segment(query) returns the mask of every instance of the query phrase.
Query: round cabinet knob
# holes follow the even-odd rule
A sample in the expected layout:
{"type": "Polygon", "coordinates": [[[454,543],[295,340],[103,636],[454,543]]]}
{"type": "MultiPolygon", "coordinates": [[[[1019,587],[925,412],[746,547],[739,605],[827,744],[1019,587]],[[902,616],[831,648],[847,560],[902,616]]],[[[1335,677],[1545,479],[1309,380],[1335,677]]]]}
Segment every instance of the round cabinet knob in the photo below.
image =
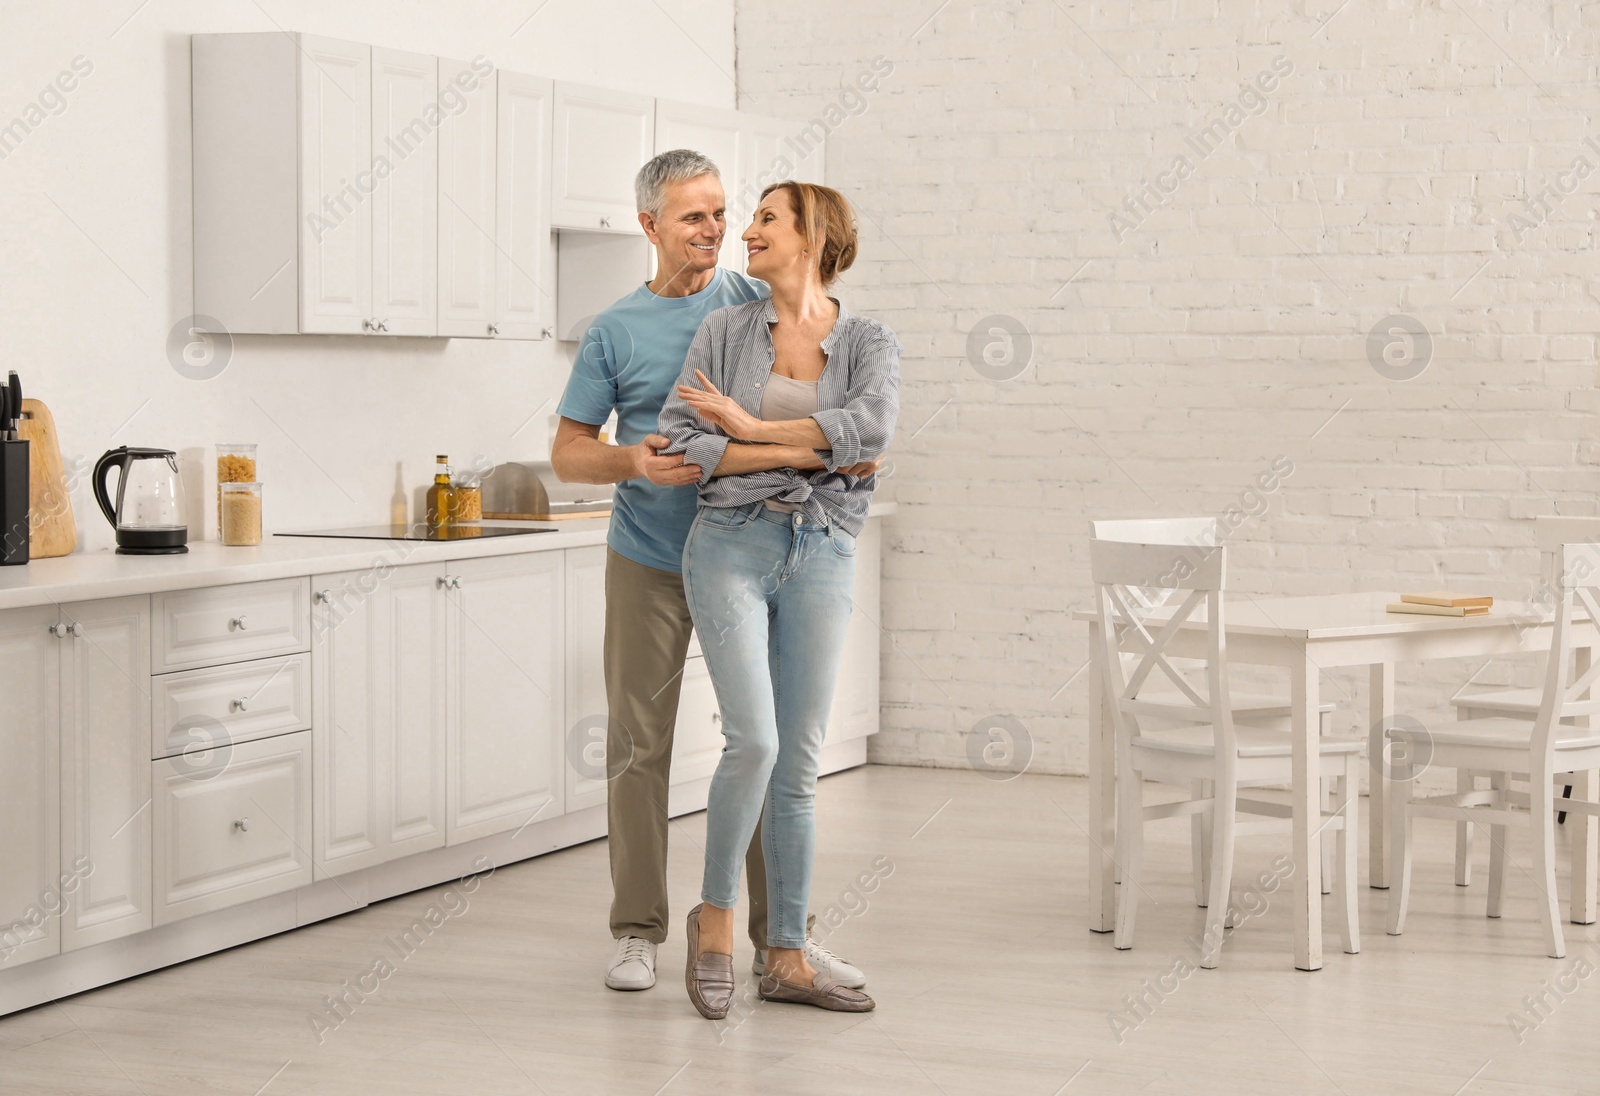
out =
{"type": "Polygon", "coordinates": [[[362,331],[373,331],[373,321],[370,319],[364,319],[361,321],[362,331]]]}
{"type": "Polygon", "coordinates": [[[59,639],[67,638],[71,633],[69,628],[66,624],[60,623],[56,623],[49,626],[49,631],[52,636],[59,639]]]}
{"type": "Polygon", "coordinates": [[[232,710],[236,712],[244,712],[248,710],[249,702],[249,697],[244,697],[233,700],[231,704],[232,710]]]}
{"type": "Polygon", "coordinates": [[[247,617],[242,614],[239,616],[230,619],[230,630],[238,630],[240,631],[247,630],[247,617]]]}
{"type": "Polygon", "coordinates": [[[713,724],[721,725],[722,719],[720,712],[713,712],[712,717],[713,724]]]}
{"type": "Polygon", "coordinates": [[[327,590],[320,590],[315,592],[313,596],[316,601],[320,603],[329,603],[332,599],[331,591],[327,590]]]}
{"type": "Polygon", "coordinates": [[[73,622],[70,626],[70,634],[74,637],[83,637],[86,632],[80,622],[73,622]]]}
{"type": "Polygon", "coordinates": [[[382,320],[377,323],[376,328],[379,332],[388,333],[387,320],[382,320]]]}
{"type": "Polygon", "coordinates": [[[249,821],[248,816],[234,821],[233,826],[236,830],[243,832],[247,832],[249,828],[249,821]]]}
{"type": "Polygon", "coordinates": [[[553,338],[555,333],[553,327],[545,327],[541,329],[541,339],[549,339],[553,338]]]}
{"type": "Polygon", "coordinates": [[[492,322],[487,325],[487,333],[491,336],[497,336],[500,332],[500,328],[498,322],[492,322]]]}
{"type": "Polygon", "coordinates": [[[440,576],[437,580],[437,587],[440,589],[451,589],[451,578],[448,576],[440,576]]]}
{"type": "Polygon", "coordinates": [[[611,228],[611,218],[608,216],[604,216],[600,218],[600,226],[606,228],[611,228]]]}

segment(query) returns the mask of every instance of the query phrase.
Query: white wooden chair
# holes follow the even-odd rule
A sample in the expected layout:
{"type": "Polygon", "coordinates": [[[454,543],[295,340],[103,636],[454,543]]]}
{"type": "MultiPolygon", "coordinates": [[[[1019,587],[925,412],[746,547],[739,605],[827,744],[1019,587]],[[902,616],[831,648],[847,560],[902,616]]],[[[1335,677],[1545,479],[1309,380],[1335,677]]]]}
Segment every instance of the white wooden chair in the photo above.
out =
{"type": "Polygon", "coordinates": [[[1577,774],[1600,768],[1600,731],[1594,724],[1600,702],[1589,695],[1600,676],[1600,663],[1574,674],[1572,656],[1573,613],[1580,610],[1590,624],[1600,627],[1600,544],[1570,544],[1560,551],[1551,641],[1539,709],[1533,719],[1501,716],[1460,721],[1437,730],[1396,728],[1389,733],[1399,757],[1424,758],[1428,766],[1492,774],[1490,789],[1462,788],[1452,794],[1417,798],[1413,780],[1402,781],[1391,796],[1391,862],[1393,866],[1387,932],[1401,935],[1408,908],[1411,865],[1411,822],[1418,817],[1489,822],[1491,847],[1487,916],[1499,917],[1505,870],[1504,843],[1508,824],[1528,824],[1532,830],[1534,854],[1531,876],[1541,892],[1538,901],[1549,956],[1559,958],[1566,954],[1557,900],[1554,830],[1556,809],[1587,817],[1600,814],[1597,804],[1553,792],[1556,774],[1577,774]],[[1527,791],[1512,788],[1510,777],[1526,778],[1527,791]]]}
{"type": "MultiPolygon", "coordinates": [[[[1212,548],[1221,545],[1216,517],[1183,517],[1143,519],[1102,519],[1090,521],[1090,538],[1119,542],[1212,548]]],[[[1286,734],[1292,729],[1292,709],[1286,696],[1235,691],[1231,695],[1234,724],[1276,730],[1286,734]]],[[[1207,884],[1210,837],[1208,816],[1197,814],[1191,818],[1192,848],[1196,902],[1202,908],[1208,904],[1207,884]]],[[[1327,832],[1322,845],[1322,893],[1331,893],[1336,834],[1327,832]]],[[[1144,608],[1153,608],[1166,601],[1172,591],[1133,588],[1130,593],[1144,608]]],[[[1319,732],[1324,736],[1331,731],[1331,718],[1336,706],[1330,702],[1319,707],[1319,732]]],[[[1333,781],[1324,781],[1323,793],[1325,805],[1332,805],[1333,781]]],[[[1196,799],[1210,794],[1204,780],[1193,789],[1196,799]]],[[[1173,664],[1190,669],[1192,660],[1172,659],[1173,664]]],[[[1129,671],[1134,654],[1125,652],[1122,659],[1129,671]]],[[[1174,690],[1164,689],[1168,699],[1181,695],[1174,690]]],[[[1156,681],[1151,688],[1163,690],[1163,684],[1156,681]]],[[[1120,868],[1115,871],[1120,883],[1120,868]]]]}
{"type": "MultiPolygon", "coordinates": [[[[1291,743],[1283,733],[1236,723],[1228,683],[1223,598],[1227,548],[1122,542],[1095,538],[1090,543],[1091,572],[1095,588],[1107,701],[1115,726],[1117,777],[1116,861],[1122,869],[1114,942],[1119,950],[1132,947],[1141,874],[1144,823],[1161,817],[1210,816],[1207,912],[1201,966],[1216,967],[1225,928],[1235,835],[1282,831],[1289,805],[1241,798],[1239,789],[1290,784],[1291,743]],[[1170,647],[1182,624],[1203,621],[1207,636],[1202,685],[1197,689],[1172,662],[1170,647]],[[1145,806],[1142,785],[1148,779],[1211,792],[1174,803],[1145,806]],[[1170,590],[1172,608],[1152,610],[1135,590],[1170,590]],[[1235,811],[1263,816],[1271,821],[1237,823],[1235,811]],[[1121,655],[1127,650],[1137,656],[1130,674],[1121,655]],[[1148,689],[1147,684],[1163,678],[1168,689],[1148,689]],[[1157,722],[1176,730],[1154,730],[1157,722]]],[[[1356,841],[1361,740],[1326,737],[1319,741],[1319,776],[1335,778],[1339,807],[1319,824],[1338,831],[1339,866],[1336,872],[1344,949],[1358,952],[1356,841]]]]}
{"type": "MultiPolygon", "coordinates": [[[[1565,543],[1581,543],[1600,540],[1600,518],[1582,517],[1542,516],[1535,519],[1535,541],[1540,553],[1540,591],[1548,598],[1557,590],[1559,552],[1565,543]]],[[[1470,692],[1465,685],[1450,700],[1459,720],[1504,717],[1531,720],[1538,715],[1544,691],[1538,688],[1519,688],[1470,692]]],[[[1474,827],[1462,821],[1456,827],[1456,882],[1458,886],[1470,886],[1474,827]]],[[[1467,792],[1476,788],[1479,777],[1494,776],[1463,769],[1457,773],[1457,792],[1467,792]]],[[[1570,796],[1574,785],[1564,782],[1562,796],[1570,796]]],[[[1557,823],[1566,820],[1563,812],[1558,814],[1557,823]]]]}

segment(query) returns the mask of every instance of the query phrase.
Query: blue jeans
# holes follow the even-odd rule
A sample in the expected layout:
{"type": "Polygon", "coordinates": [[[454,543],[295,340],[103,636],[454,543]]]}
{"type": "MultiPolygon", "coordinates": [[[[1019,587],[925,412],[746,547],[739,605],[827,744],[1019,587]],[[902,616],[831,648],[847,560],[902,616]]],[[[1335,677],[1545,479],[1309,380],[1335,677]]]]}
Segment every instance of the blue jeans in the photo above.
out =
{"type": "Polygon", "coordinates": [[[852,604],[855,538],[843,530],[820,527],[807,515],[775,512],[758,502],[740,507],[700,509],[689,534],[684,553],[684,585],[690,610],[721,709],[725,745],[709,791],[703,901],[728,910],[737,904],[740,864],[764,810],[763,847],[768,879],[768,946],[803,948],[815,841],[814,802],[820,754],[852,604]]]}

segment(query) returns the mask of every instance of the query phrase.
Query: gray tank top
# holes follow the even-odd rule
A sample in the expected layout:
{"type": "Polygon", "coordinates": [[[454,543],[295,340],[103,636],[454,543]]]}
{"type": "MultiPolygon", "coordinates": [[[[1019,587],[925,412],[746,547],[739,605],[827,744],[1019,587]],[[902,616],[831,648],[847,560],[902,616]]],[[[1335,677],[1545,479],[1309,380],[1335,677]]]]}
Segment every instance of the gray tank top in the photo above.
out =
{"type": "MultiPolygon", "coordinates": [[[[774,373],[769,375],[760,407],[760,416],[763,421],[784,421],[811,417],[818,409],[817,382],[805,382],[774,373]]],[[[765,502],[766,507],[777,512],[794,513],[801,509],[801,505],[769,499],[765,502]]]]}

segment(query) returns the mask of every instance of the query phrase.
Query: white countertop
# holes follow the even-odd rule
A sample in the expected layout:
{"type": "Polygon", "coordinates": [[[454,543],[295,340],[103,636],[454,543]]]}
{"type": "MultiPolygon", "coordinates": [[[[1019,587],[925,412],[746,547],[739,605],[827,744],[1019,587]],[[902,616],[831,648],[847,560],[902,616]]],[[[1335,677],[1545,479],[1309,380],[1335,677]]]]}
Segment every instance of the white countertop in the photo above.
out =
{"type": "MultiPolygon", "coordinates": [[[[148,556],[118,555],[111,548],[34,561],[26,565],[0,567],[0,610],[362,569],[565,549],[606,544],[609,517],[551,522],[485,521],[486,526],[535,527],[554,531],[523,536],[431,542],[395,541],[265,535],[259,547],[226,547],[215,541],[191,542],[187,554],[148,556]]],[[[894,512],[894,503],[873,503],[868,516],[880,517],[894,512]]]]}

